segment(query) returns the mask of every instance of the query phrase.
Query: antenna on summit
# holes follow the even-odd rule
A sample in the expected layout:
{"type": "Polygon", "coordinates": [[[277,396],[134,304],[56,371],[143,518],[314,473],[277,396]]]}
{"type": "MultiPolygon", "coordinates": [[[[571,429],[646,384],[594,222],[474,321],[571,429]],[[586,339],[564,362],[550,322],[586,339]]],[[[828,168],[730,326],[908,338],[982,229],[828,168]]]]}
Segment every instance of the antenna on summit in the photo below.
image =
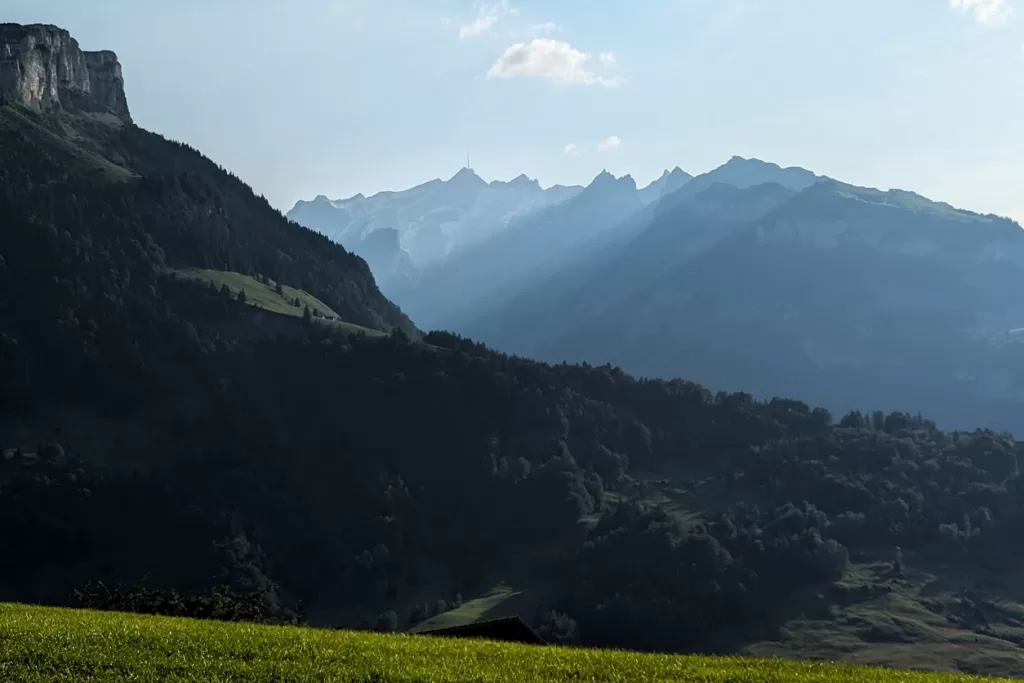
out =
{"type": "Polygon", "coordinates": [[[472,170],[472,168],[470,164],[470,158],[468,150],[466,156],[466,162],[467,160],[466,166],[467,170],[472,170]]]}

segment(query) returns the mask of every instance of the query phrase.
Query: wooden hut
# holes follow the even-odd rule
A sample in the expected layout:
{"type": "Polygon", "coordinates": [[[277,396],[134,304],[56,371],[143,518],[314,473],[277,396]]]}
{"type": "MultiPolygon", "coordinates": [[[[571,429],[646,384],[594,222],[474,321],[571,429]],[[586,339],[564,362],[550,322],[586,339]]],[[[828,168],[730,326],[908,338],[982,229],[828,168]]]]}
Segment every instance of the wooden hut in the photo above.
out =
{"type": "Polygon", "coordinates": [[[475,638],[495,641],[512,642],[536,645],[546,645],[545,640],[519,617],[508,617],[463,625],[422,631],[421,635],[462,638],[475,638]]]}

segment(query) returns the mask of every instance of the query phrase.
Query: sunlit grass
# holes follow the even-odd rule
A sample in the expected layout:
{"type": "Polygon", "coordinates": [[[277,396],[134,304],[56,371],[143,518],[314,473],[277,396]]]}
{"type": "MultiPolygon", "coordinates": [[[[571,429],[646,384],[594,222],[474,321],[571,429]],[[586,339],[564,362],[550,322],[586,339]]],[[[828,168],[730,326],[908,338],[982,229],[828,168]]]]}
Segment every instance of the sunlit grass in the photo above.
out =
{"type": "Polygon", "coordinates": [[[201,681],[205,682],[290,681],[332,681],[357,683],[583,681],[606,682],[633,681],[683,681],[745,683],[794,681],[909,682],[982,680],[975,677],[895,671],[787,661],[645,655],[633,653],[541,647],[405,635],[386,635],[202,621],[0,604],[0,682],[83,681],[201,681]]]}
{"type": "MultiPolygon", "coordinates": [[[[316,312],[325,317],[338,318],[338,314],[318,298],[302,290],[283,285],[279,295],[273,282],[264,283],[253,277],[236,272],[205,269],[177,269],[172,272],[181,277],[207,283],[211,283],[218,288],[226,284],[234,297],[241,291],[245,291],[247,305],[288,316],[301,317],[307,306],[311,312],[316,312]],[[297,299],[300,305],[295,306],[292,302],[297,299]]],[[[318,319],[321,323],[340,328],[349,333],[361,333],[371,337],[384,336],[384,333],[343,321],[318,319]]]]}

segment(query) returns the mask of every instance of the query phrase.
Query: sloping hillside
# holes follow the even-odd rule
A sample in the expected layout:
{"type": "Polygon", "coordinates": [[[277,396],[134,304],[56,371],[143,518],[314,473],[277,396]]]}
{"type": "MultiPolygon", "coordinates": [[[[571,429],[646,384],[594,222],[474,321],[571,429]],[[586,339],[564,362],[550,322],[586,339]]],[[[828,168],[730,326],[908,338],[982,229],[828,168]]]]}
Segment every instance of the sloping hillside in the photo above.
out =
{"type": "MultiPolygon", "coordinates": [[[[43,116],[21,108],[0,106],[3,172],[11,189],[31,174],[45,175],[91,188],[96,196],[80,196],[79,202],[97,207],[117,207],[117,220],[137,231],[132,221],[145,221],[146,238],[142,256],[154,267],[191,267],[275,274],[275,279],[312,293],[352,323],[386,331],[398,326],[413,335],[416,330],[401,312],[378,292],[366,263],[320,235],[288,221],[238,179],[183,144],[174,143],[129,124],[113,124],[93,116],[59,113],[43,116]]],[[[87,221],[79,221],[73,236],[90,235],[96,218],[83,207],[87,221]]],[[[8,210],[12,220],[26,209],[13,203],[8,210]]],[[[25,204],[34,197],[10,197],[9,202],[25,204]]]]}
{"type": "Polygon", "coordinates": [[[290,628],[253,627],[210,622],[0,605],[0,636],[6,645],[0,652],[0,673],[6,680],[39,683],[88,680],[103,683],[128,680],[195,681],[229,680],[241,682],[271,680],[406,683],[414,681],[456,683],[473,681],[494,683],[640,680],[663,683],[691,681],[746,683],[800,680],[809,683],[843,681],[853,683],[971,683],[990,679],[767,660],[657,656],[605,651],[589,651],[427,637],[389,636],[290,628]]]}

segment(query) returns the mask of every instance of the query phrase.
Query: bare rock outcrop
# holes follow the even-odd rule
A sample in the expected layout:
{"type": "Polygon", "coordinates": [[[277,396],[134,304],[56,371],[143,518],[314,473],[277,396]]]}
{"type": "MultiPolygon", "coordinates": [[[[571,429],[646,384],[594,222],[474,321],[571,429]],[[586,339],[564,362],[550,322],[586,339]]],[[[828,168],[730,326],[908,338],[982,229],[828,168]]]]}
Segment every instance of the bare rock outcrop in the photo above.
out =
{"type": "Polygon", "coordinates": [[[50,25],[0,24],[0,100],[17,104],[40,111],[59,109],[74,112],[104,112],[114,114],[126,122],[131,120],[124,88],[124,81],[120,64],[115,53],[108,51],[89,52],[81,50],[78,43],[66,30],[50,25]]]}

